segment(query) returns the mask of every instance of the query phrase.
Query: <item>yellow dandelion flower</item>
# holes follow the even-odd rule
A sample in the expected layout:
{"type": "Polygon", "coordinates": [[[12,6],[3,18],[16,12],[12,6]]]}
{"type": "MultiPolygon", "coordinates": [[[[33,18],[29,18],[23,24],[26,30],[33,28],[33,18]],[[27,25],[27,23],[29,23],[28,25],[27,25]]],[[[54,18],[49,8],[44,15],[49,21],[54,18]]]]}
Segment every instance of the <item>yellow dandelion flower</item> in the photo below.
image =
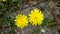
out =
{"type": "Polygon", "coordinates": [[[20,14],[17,16],[16,17],[15,21],[14,19],[16,26],[17,24],[17,27],[23,28],[28,25],[28,21],[27,16],[23,15],[25,14],[20,14]]]}
{"type": "Polygon", "coordinates": [[[43,21],[44,17],[43,13],[37,9],[34,9],[34,11],[33,9],[29,15],[29,22],[33,24],[31,25],[41,25],[42,21],[43,21]]]}

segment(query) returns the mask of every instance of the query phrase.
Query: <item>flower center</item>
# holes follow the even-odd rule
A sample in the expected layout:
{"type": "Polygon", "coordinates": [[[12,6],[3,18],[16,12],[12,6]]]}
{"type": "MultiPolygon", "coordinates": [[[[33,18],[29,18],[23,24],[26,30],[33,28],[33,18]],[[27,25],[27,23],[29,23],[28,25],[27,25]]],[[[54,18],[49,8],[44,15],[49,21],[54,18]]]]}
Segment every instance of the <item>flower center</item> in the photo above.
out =
{"type": "Polygon", "coordinates": [[[24,19],[19,20],[22,22],[23,20],[24,19]]]}
{"type": "Polygon", "coordinates": [[[37,19],[37,17],[34,18],[37,19]]]}

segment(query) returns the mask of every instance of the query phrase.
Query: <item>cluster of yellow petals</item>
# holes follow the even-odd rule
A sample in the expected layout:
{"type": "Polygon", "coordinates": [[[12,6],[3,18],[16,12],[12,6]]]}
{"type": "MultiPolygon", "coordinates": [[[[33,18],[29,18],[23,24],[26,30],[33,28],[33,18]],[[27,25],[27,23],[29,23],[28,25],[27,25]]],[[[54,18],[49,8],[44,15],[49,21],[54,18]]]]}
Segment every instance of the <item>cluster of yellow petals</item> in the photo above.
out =
{"type": "Polygon", "coordinates": [[[24,28],[26,25],[27,27],[29,22],[33,25],[37,25],[35,26],[40,25],[41,25],[44,19],[44,15],[43,15],[42,11],[38,10],[39,9],[36,9],[32,10],[30,14],[27,15],[30,17],[26,18],[28,17],[23,14],[21,14],[17,15],[14,21],[15,21],[15,25],[17,25],[17,27],[24,28]]]}
{"type": "Polygon", "coordinates": [[[17,16],[16,17],[15,21],[14,19],[16,26],[17,24],[17,27],[23,28],[28,25],[28,21],[27,16],[23,15],[25,14],[20,14],[17,16]]]}
{"type": "Polygon", "coordinates": [[[29,15],[29,22],[33,25],[37,25],[35,26],[40,25],[41,25],[42,22],[44,18],[44,16],[42,12],[43,11],[37,10],[39,9],[34,9],[34,11],[33,9],[29,15]]]}

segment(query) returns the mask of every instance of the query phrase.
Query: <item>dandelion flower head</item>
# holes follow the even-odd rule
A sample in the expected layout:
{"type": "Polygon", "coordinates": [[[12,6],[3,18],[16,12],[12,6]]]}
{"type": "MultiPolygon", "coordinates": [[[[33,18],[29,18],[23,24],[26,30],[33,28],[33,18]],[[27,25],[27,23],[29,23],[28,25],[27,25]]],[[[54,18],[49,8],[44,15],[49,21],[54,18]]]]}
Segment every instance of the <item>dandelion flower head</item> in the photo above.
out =
{"type": "Polygon", "coordinates": [[[29,15],[29,22],[33,25],[41,25],[42,22],[44,18],[44,16],[42,12],[43,11],[37,10],[39,9],[34,9],[34,11],[33,9],[29,15]]]}
{"type": "Polygon", "coordinates": [[[17,27],[23,28],[28,25],[28,21],[27,16],[26,16],[23,14],[19,14],[18,16],[17,14],[15,21],[14,19],[16,26],[17,24],[17,27]]]}

